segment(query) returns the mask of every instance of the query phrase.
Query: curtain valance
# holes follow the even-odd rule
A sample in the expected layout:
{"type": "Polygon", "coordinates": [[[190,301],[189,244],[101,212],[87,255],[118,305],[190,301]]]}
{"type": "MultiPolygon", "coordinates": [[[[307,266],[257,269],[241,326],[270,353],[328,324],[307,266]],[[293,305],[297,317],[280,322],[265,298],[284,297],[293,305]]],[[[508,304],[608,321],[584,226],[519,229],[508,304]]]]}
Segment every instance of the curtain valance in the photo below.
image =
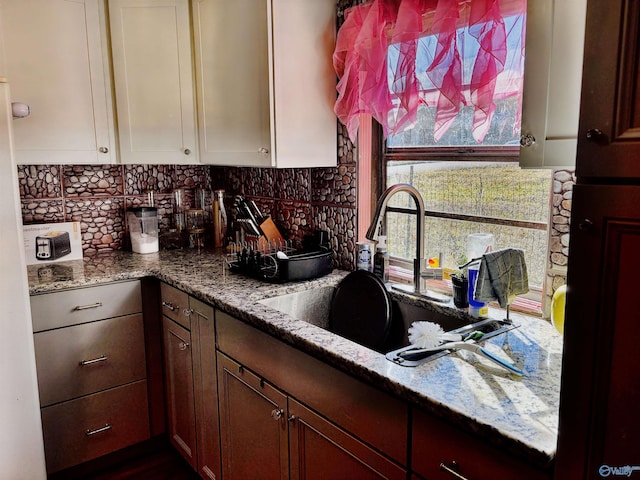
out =
{"type": "Polygon", "coordinates": [[[473,105],[473,137],[481,143],[490,126],[495,108],[494,100],[521,93],[524,47],[524,29],[509,28],[514,23],[505,23],[505,16],[516,17],[523,22],[526,10],[526,0],[374,0],[346,10],[344,23],[339,31],[333,61],[339,80],[337,87],[338,95],[334,110],[340,120],[347,128],[352,141],[356,138],[360,113],[370,114],[382,125],[385,137],[400,132],[415,125],[419,105],[423,104],[436,108],[434,137],[437,142],[451,126],[462,106],[473,105]]]}

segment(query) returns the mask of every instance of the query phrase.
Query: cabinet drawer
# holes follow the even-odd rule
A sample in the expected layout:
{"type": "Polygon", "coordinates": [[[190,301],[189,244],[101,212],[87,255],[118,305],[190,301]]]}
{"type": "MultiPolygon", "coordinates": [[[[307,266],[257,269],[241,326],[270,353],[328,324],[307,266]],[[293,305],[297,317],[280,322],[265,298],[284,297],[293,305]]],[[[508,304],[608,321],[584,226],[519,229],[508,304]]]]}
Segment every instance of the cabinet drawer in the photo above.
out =
{"type": "Polygon", "coordinates": [[[47,469],[49,473],[61,470],[145,440],[149,438],[149,425],[146,380],[138,382],[42,409],[43,430],[47,469]]]}
{"type": "Polygon", "coordinates": [[[430,480],[450,480],[458,477],[441,469],[441,464],[451,467],[457,465],[454,469],[461,476],[470,480],[516,479],[523,480],[550,480],[550,475],[490,445],[478,438],[472,436],[428,414],[415,410],[413,416],[412,443],[412,468],[414,472],[430,480]]]}
{"type": "Polygon", "coordinates": [[[189,316],[184,314],[184,310],[188,309],[189,301],[188,294],[169,285],[161,282],[162,313],[169,318],[180,324],[186,329],[190,330],[190,320],[189,316]]]}
{"type": "Polygon", "coordinates": [[[102,319],[142,312],[141,294],[139,281],[106,284],[98,286],[31,296],[31,307],[34,332],[69,326],[102,319]]]}
{"type": "Polygon", "coordinates": [[[41,407],[146,378],[143,319],[141,314],[137,314],[36,333],[34,339],[41,407]]]}

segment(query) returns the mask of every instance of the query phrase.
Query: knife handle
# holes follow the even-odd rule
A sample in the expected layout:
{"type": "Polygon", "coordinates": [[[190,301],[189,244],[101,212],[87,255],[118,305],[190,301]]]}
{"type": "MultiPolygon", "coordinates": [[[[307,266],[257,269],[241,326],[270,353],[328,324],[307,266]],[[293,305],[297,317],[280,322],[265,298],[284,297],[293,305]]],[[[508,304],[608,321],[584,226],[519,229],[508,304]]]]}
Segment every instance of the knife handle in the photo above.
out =
{"type": "Polygon", "coordinates": [[[260,225],[264,222],[265,218],[261,211],[257,206],[255,202],[256,201],[251,200],[250,202],[249,200],[249,205],[250,209],[254,215],[258,225],[260,225]]]}

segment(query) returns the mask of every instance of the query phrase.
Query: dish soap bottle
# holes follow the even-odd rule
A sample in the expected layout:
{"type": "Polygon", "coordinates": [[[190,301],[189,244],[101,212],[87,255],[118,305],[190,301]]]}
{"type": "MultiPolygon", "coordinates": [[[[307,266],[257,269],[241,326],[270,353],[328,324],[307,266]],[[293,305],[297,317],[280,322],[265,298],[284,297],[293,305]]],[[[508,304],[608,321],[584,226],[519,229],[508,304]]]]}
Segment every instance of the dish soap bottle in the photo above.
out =
{"type": "Polygon", "coordinates": [[[376,252],[374,256],[373,263],[373,273],[381,279],[386,284],[389,280],[389,256],[387,251],[386,236],[380,235],[378,238],[378,243],[376,248],[376,252]]]}

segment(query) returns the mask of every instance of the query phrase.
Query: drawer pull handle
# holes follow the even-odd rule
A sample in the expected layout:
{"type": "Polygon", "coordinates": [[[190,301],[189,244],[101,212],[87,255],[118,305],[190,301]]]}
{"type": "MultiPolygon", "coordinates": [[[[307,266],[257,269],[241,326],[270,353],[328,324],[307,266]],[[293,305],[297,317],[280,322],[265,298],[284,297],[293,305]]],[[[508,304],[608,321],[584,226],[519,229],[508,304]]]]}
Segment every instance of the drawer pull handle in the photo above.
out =
{"type": "Polygon", "coordinates": [[[189,346],[189,343],[187,342],[181,342],[179,345],[179,349],[182,351],[186,350],[189,346]]]}
{"type": "Polygon", "coordinates": [[[102,302],[96,302],[96,303],[88,305],[79,305],[74,307],[73,310],[74,311],[80,311],[89,309],[98,308],[102,306],[102,302]]]}
{"type": "Polygon", "coordinates": [[[165,307],[171,311],[174,312],[178,310],[179,310],[179,306],[175,306],[171,303],[166,302],[162,302],[162,306],[165,307]]]}
{"type": "Polygon", "coordinates": [[[93,430],[86,430],[85,435],[88,436],[92,436],[101,433],[105,432],[111,429],[113,427],[108,423],[103,426],[103,427],[93,430]]]}
{"type": "Polygon", "coordinates": [[[107,361],[107,356],[103,355],[93,359],[80,361],[78,365],[83,366],[94,364],[101,362],[107,361]]]}
{"type": "Polygon", "coordinates": [[[457,463],[455,461],[448,465],[443,462],[440,465],[440,470],[441,470],[449,474],[455,478],[459,480],[468,480],[467,478],[456,471],[457,467],[457,463]]]}

